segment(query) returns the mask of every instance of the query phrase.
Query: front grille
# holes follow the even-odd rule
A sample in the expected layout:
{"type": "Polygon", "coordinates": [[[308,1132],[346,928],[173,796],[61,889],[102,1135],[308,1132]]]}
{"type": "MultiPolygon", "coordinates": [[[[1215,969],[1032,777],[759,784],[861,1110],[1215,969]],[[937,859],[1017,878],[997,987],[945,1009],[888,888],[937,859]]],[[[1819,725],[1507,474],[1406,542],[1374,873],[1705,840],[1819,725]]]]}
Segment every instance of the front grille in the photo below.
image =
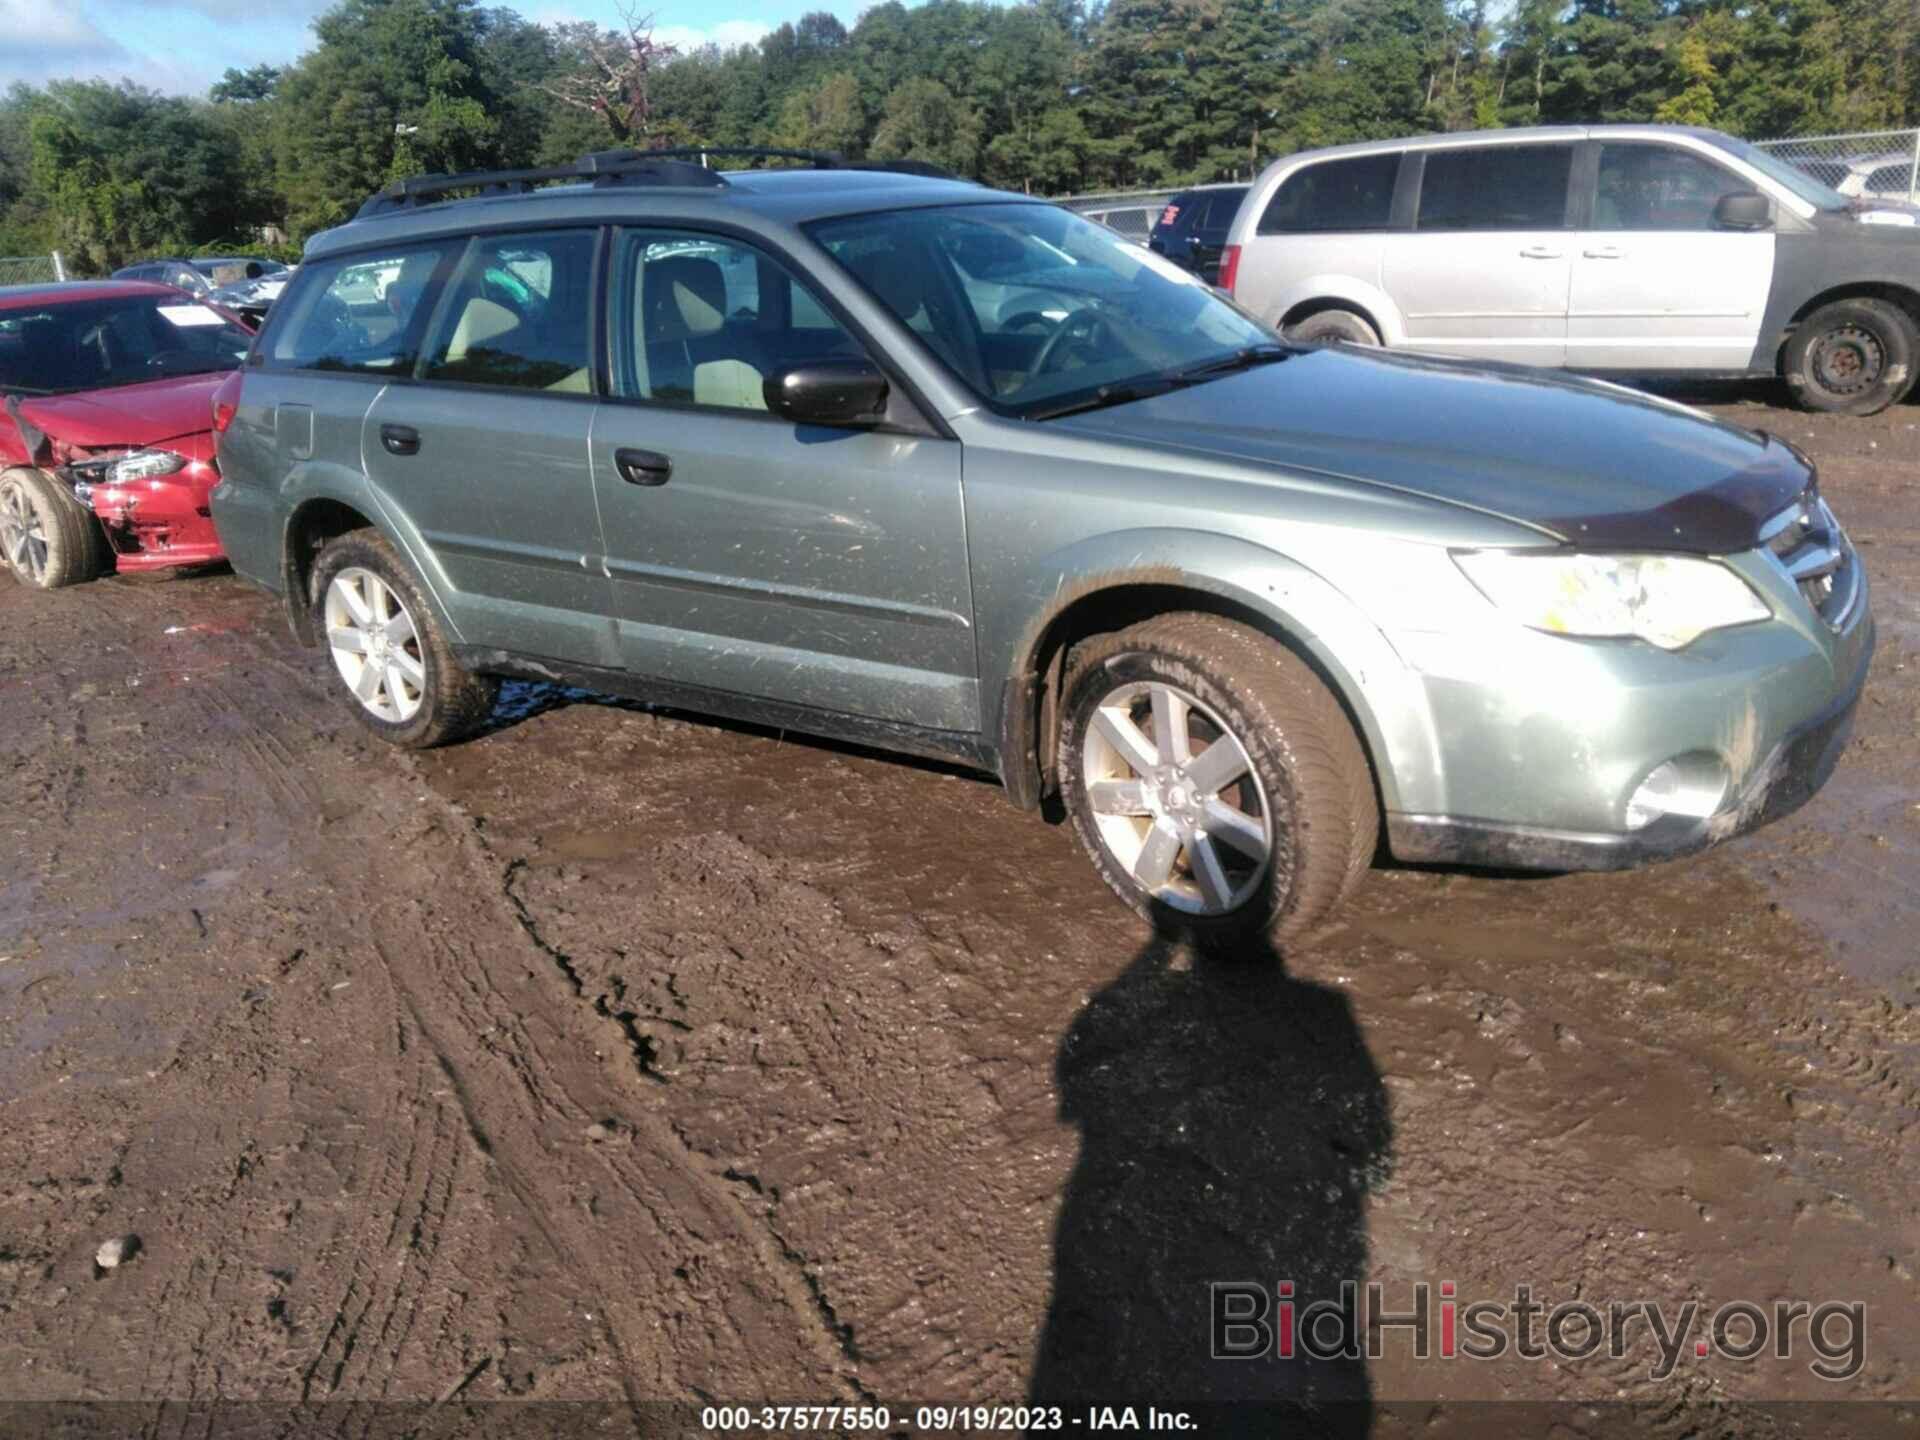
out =
{"type": "Polygon", "coordinates": [[[1797,588],[1812,610],[1832,628],[1839,629],[1850,613],[1858,592],[1857,561],[1853,550],[1814,482],[1787,508],[1768,521],[1761,533],[1763,546],[1797,588]]]}

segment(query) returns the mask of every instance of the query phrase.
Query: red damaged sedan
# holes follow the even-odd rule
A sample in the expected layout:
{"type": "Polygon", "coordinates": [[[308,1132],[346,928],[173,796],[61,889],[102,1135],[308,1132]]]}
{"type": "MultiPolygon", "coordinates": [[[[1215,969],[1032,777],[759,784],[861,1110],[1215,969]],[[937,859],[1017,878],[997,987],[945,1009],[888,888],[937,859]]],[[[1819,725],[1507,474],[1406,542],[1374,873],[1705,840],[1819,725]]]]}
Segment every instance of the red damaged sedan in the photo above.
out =
{"type": "Polygon", "coordinates": [[[207,505],[215,481],[213,393],[245,358],[252,336],[235,318],[169,287],[146,283],[102,282],[0,289],[0,549],[18,580],[47,590],[92,578],[107,568],[129,571],[208,563],[224,557],[207,505]]]}

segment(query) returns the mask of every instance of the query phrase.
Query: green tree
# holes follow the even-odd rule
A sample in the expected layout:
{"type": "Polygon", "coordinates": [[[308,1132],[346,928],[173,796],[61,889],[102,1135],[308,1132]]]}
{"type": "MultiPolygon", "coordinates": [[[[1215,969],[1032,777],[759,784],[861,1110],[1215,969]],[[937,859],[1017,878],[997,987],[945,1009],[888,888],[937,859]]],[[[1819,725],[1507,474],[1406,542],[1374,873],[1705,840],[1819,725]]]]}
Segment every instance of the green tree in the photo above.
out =
{"type": "Polygon", "coordinates": [[[977,115],[938,81],[926,79],[908,80],[888,97],[881,119],[869,147],[876,158],[921,160],[963,175],[971,175],[976,168],[981,132],[977,115]]]}
{"type": "Polygon", "coordinates": [[[860,100],[857,82],[851,73],[843,71],[827,75],[815,83],[790,93],[782,107],[779,122],[772,135],[773,143],[783,147],[829,150],[855,158],[862,154],[867,122],[860,100]]]}
{"type": "Polygon", "coordinates": [[[315,22],[316,48],[282,78],[276,104],[276,167],[291,230],[298,238],[348,218],[366,196],[399,173],[484,169],[501,161],[500,126],[494,116],[508,107],[492,86],[481,48],[487,25],[471,0],[346,0],[315,22]]]}

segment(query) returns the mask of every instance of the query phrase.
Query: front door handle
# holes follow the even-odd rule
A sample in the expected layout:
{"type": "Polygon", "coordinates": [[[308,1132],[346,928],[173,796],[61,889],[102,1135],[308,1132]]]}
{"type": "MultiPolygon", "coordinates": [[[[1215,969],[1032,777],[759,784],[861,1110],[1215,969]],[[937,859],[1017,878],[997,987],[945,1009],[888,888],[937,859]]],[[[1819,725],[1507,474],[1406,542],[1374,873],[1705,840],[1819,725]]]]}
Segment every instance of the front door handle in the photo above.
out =
{"type": "Polygon", "coordinates": [[[380,433],[381,443],[388,453],[397,456],[410,456],[418,453],[420,446],[420,437],[417,430],[409,426],[394,424],[383,424],[380,433]]]}
{"type": "Polygon", "coordinates": [[[1557,259],[1562,257],[1563,251],[1545,245],[1535,245],[1524,249],[1519,252],[1522,258],[1537,259],[1557,259]]]}
{"type": "Polygon", "coordinates": [[[616,450],[614,457],[616,466],[623,480],[630,484],[651,487],[665,484],[671,476],[672,466],[670,458],[660,453],[640,449],[623,448],[616,450]]]}
{"type": "Polygon", "coordinates": [[[1606,245],[1586,249],[1582,251],[1584,258],[1607,260],[1616,260],[1625,258],[1625,252],[1617,246],[1611,245],[1606,245]]]}

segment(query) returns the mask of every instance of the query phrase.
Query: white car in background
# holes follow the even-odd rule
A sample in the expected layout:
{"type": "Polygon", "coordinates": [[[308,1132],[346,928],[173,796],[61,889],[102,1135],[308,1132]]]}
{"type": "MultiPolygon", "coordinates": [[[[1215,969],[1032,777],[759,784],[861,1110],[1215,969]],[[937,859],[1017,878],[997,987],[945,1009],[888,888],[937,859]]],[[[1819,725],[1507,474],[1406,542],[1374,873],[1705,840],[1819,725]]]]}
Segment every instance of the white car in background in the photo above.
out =
{"type": "Polygon", "coordinates": [[[1622,125],[1508,130],[1368,143],[1297,154],[1272,164],[1253,185],[1229,233],[1219,282],[1240,304],[1295,339],[1344,341],[1622,376],[1781,377],[1809,408],[1875,414],[1908,393],[1920,362],[1920,231],[1911,207],[1862,204],[1775,155],[1717,131],[1679,126],[1622,125]]]}
{"type": "Polygon", "coordinates": [[[1915,153],[1911,150],[1832,158],[1808,157],[1788,157],[1796,167],[1849,198],[1905,204],[1915,203],[1915,153]]]}

